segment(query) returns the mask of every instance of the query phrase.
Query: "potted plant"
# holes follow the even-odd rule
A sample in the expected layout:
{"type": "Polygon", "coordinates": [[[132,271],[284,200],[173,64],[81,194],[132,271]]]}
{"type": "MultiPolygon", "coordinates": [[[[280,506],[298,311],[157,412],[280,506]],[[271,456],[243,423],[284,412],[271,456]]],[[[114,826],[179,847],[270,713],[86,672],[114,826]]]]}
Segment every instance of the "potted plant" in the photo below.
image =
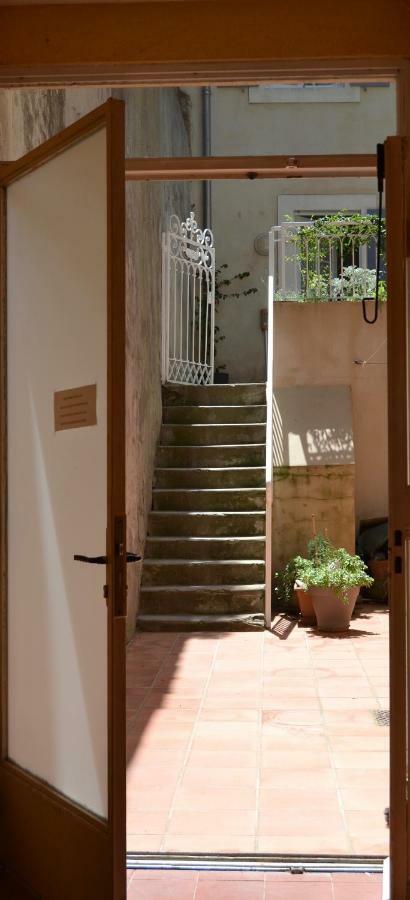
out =
{"type": "MultiPolygon", "coordinates": [[[[303,565],[299,565],[305,561],[300,557],[293,557],[282,570],[275,573],[275,593],[280,605],[287,607],[297,607],[301,615],[302,624],[309,625],[317,623],[311,595],[303,579],[303,565]]],[[[309,559],[321,560],[323,562],[333,551],[333,546],[327,538],[320,534],[314,534],[313,538],[309,541],[307,550],[309,559]]],[[[315,530],[315,521],[312,526],[315,530]]]]}
{"type": "Polygon", "coordinates": [[[327,541],[328,547],[324,554],[315,556],[314,550],[307,558],[297,557],[295,561],[300,578],[307,588],[312,600],[319,629],[330,632],[339,632],[348,630],[353,611],[361,586],[370,586],[374,580],[368,575],[366,565],[359,556],[350,554],[345,548],[335,548],[327,541]]]}

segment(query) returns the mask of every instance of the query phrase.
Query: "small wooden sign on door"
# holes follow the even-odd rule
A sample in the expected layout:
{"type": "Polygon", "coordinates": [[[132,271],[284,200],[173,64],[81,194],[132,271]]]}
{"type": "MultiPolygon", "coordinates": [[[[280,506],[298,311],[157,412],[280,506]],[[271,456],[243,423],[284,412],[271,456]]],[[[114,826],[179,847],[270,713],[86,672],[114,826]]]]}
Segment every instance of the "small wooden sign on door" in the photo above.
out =
{"type": "Polygon", "coordinates": [[[92,426],[97,424],[97,413],[96,409],[97,389],[96,384],[60,391],[54,393],[54,411],[55,431],[92,426]]]}

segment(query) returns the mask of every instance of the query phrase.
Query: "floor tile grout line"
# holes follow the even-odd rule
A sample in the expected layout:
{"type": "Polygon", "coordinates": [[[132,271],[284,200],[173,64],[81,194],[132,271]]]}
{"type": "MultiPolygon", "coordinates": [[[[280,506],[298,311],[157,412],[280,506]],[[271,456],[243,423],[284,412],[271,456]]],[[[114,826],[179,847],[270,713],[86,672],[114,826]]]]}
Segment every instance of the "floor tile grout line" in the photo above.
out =
{"type": "Polygon", "coordinates": [[[256,812],[255,833],[254,846],[255,852],[258,852],[259,844],[259,831],[260,809],[261,781],[261,773],[263,757],[263,714],[264,692],[264,674],[265,652],[266,631],[264,630],[261,645],[261,666],[260,687],[259,716],[259,750],[257,762],[256,806],[256,812]]]}
{"type": "Polygon", "coordinates": [[[192,724],[191,735],[186,749],[184,758],[179,768],[179,775],[173,792],[163,836],[160,847],[160,851],[164,852],[164,843],[168,833],[169,826],[171,822],[174,811],[174,805],[177,793],[185,774],[187,764],[191,751],[199,718],[202,711],[208,687],[214,670],[215,662],[219,647],[221,638],[219,637],[213,654],[207,678],[206,678],[197,712],[192,724]]]}
{"type": "Polygon", "coordinates": [[[192,900],[196,900],[197,891],[198,891],[199,880],[200,874],[198,870],[193,895],[192,900]]]}
{"type": "Polygon", "coordinates": [[[367,682],[368,682],[370,689],[377,703],[378,703],[379,709],[383,709],[381,703],[377,696],[372,684],[365,667],[360,656],[357,652],[353,642],[353,648],[356,659],[360,667],[363,672],[367,682]]]}
{"type": "Polygon", "coordinates": [[[322,723],[322,730],[327,744],[330,763],[330,769],[333,775],[335,789],[340,813],[351,854],[353,854],[353,846],[348,826],[342,797],[337,776],[337,771],[334,764],[333,754],[331,742],[328,733],[326,720],[324,715],[325,711],[322,704],[322,699],[319,690],[319,685],[309,640],[309,635],[305,632],[305,640],[311,664],[321,717],[322,723]]]}

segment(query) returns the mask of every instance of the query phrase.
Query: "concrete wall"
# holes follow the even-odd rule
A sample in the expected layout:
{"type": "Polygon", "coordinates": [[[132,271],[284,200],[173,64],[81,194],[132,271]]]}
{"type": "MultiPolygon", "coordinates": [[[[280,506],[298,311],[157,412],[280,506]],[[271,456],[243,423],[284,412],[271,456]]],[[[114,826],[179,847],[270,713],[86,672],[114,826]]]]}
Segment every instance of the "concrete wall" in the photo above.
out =
{"type": "MultiPolygon", "coordinates": [[[[250,271],[249,284],[259,289],[257,294],[223,303],[218,314],[218,323],[226,337],[220,346],[217,360],[226,364],[232,381],[260,381],[265,379],[264,340],[259,325],[259,311],[267,302],[268,259],[257,254],[254,248],[254,238],[277,223],[278,195],[299,194],[375,194],[375,179],[296,179],[213,182],[212,188],[212,225],[215,236],[217,262],[227,262],[231,272],[250,271]]],[[[212,88],[212,154],[287,154],[375,152],[376,143],[396,132],[395,93],[394,86],[361,88],[359,103],[249,103],[248,87],[212,88]]]]}
{"type": "Polygon", "coordinates": [[[356,519],[386,516],[388,511],[387,478],[387,375],[386,352],[386,308],[382,304],[378,322],[372,326],[365,324],[362,317],[361,304],[347,303],[304,304],[287,302],[275,304],[275,385],[279,387],[303,385],[347,385],[351,388],[355,463],[355,479],[356,519]],[[368,365],[357,365],[354,360],[369,360],[368,365]]]}
{"type": "MultiPolygon", "coordinates": [[[[146,532],[147,515],[151,504],[151,490],[155,451],[161,420],[160,348],[161,340],[161,234],[172,211],[185,218],[191,207],[190,184],[134,184],[127,185],[127,490],[128,546],[131,551],[143,552],[146,532]]],[[[128,155],[191,155],[190,100],[183,92],[174,89],[117,91],[80,88],[76,89],[41,91],[0,91],[0,153],[3,160],[20,156],[103,102],[109,96],[114,95],[126,101],[126,150],[128,155]]],[[[140,568],[139,564],[128,569],[128,637],[134,631],[139,592],[140,568]]]]}
{"type": "Polygon", "coordinates": [[[312,537],[313,515],[317,531],[327,535],[335,544],[353,552],[355,547],[355,484],[354,465],[327,466],[299,466],[275,471],[273,481],[273,523],[272,546],[273,571],[283,568],[290,558],[298,554],[306,555],[307,541],[312,537]]]}

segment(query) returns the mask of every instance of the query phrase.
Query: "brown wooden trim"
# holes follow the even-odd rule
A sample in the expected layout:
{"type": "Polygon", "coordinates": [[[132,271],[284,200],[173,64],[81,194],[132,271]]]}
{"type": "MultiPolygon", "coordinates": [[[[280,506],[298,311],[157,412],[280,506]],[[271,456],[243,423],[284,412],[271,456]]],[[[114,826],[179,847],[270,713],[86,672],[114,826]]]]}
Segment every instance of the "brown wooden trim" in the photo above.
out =
{"type": "Polygon", "coordinates": [[[125,176],[127,180],[184,180],[229,179],[324,177],[371,177],[376,175],[376,157],[372,154],[349,154],[335,155],[269,156],[255,156],[241,157],[229,156],[164,158],[126,158],[125,163],[125,176]]]}
{"type": "MultiPolygon", "coordinates": [[[[270,156],[258,156],[238,157],[234,156],[192,157],[146,157],[125,159],[125,180],[185,180],[274,178],[327,177],[374,177],[376,173],[376,156],[372,154],[332,154],[334,155],[270,156]]],[[[16,162],[3,160],[0,164],[0,179],[6,179],[16,162]]]]}
{"type": "Polygon", "coordinates": [[[11,764],[3,762],[0,766],[0,814],[1,854],[8,870],[14,873],[17,878],[32,888],[33,892],[44,900],[58,896],[59,900],[88,900],[92,897],[113,900],[107,861],[111,856],[111,836],[107,823],[104,828],[95,818],[64,799],[34,778],[27,775],[11,764]]]}
{"type": "Polygon", "coordinates": [[[279,60],[271,59],[261,62],[257,60],[227,62],[215,60],[195,62],[161,63],[122,62],[78,64],[58,64],[46,65],[39,63],[33,66],[19,65],[0,65],[0,87],[7,88],[69,86],[73,85],[135,87],[178,87],[182,85],[197,86],[208,84],[217,86],[256,85],[273,82],[294,82],[302,79],[320,81],[343,81],[350,80],[366,82],[372,80],[391,82],[396,78],[403,61],[403,55],[389,55],[371,59],[333,59],[279,60]]]}
{"type": "Polygon", "coordinates": [[[108,821],[100,818],[75,802],[52,787],[52,786],[26,771],[9,759],[3,759],[0,764],[4,772],[24,782],[28,788],[39,791],[52,803],[59,805],[60,809],[67,813],[73,813],[87,822],[87,825],[91,826],[104,833],[108,831],[108,821]]]}
{"type": "Polygon", "coordinates": [[[107,338],[108,387],[107,410],[107,467],[108,473],[107,496],[108,521],[107,536],[107,558],[113,562],[107,568],[109,627],[109,757],[110,805],[109,814],[113,838],[113,900],[125,900],[126,894],[126,718],[125,697],[126,579],[125,412],[125,174],[125,130],[123,101],[112,99],[107,124],[107,310],[108,331],[107,338]]]}
{"type": "Polygon", "coordinates": [[[398,900],[407,898],[407,804],[406,793],[407,771],[407,709],[408,705],[406,631],[408,626],[406,593],[408,588],[406,572],[410,560],[405,558],[405,542],[409,524],[409,490],[407,486],[407,394],[406,297],[405,270],[404,143],[400,137],[391,137],[386,142],[386,198],[388,281],[388,405],[389,440],[389,535],[390,557],[390,707],[391,711],[390,754],[390,842],[392,889],[391,896],[398,900]],[[395,530],[402,531],[402,547],[395,546],[395,530]],[[395,557],[402,558],[402,574],[395,573],[395,557]]]}
{"type": "Polygon", "coordinates": [[[7,750],[8,685],[7,614],[7,562],[8,558],[7,541],[7,388],[7,308],[6,275],[7,229],[6,225],[7,193],[5,188],[0,186],[0,675],[1,679],[0,696],[0,759],[5,757],[7,750]]]}
{"type": "Polygon", "coordinates": [[[110,99],[104,104],[92,111],[35,148],[22,157],[7,164],[5,168],[0,168],[0,184],[7,186],[45,163],[64,151],[77,142],[106,126],[108,111],[114,101],[110,99]]]}

